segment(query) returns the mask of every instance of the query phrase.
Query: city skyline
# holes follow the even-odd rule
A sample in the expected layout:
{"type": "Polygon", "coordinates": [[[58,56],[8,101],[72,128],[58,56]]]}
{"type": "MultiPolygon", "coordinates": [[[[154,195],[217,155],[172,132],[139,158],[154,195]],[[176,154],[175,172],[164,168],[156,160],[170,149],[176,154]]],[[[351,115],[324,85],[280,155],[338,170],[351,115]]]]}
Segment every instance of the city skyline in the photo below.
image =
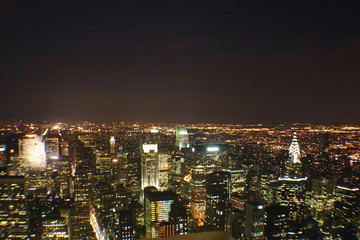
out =
{"type": "Polygon", "coordinates": [[[360,29],[356,27],[360,22],[358,1],[332,1],[325,4],[311,1],[270,3],[231,1],[226,4],[206,1],[194,2],[179,1],[163,2],[122,2],[92,3],[88,1],[78,1],[74,3],[47,1],[2,1],[0,15],[0,49],[1,53],[0,75],[2,92],[0,100],[4,105],[0,114],[0,119],[21,119],[29,121],[69,121],[73,120],[166,122],[271,123],[294,122],[358,124],[360,119],[358,93],[360,72],[358,65],[360,29]]]}
{"type": "Polygon", "coordinates": [[[107,123],[76,122],[48,123],[0,122],[0,239],[91,239],[108,240],[162,239],[175,236],[185,236],[185,239],[200,237],[207,239],[257,240],[276,239],[358,239],[360,232],[359,226],[360,192],[359,184],[360,174],[360,125],[326,125],[298,124],[267,126],[259,125],[201,124],[179,125],[175,124],[107,123]]]}

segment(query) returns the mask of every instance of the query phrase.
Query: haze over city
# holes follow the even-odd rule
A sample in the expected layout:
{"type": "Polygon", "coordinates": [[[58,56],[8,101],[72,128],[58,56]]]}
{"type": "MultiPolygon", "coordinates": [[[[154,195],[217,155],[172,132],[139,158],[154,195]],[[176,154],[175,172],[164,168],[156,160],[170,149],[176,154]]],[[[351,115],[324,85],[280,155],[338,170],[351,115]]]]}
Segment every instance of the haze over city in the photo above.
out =
{"type": "Polygon", "coordinates": [[[300,122],[331,123],[359,123],[360,116],[358,96],[359,80],[360,28],[359,5],[357,1],[329,1],[325,3],[310,1],[292,2],[286,1],[267,2],[255,1],[228,1],[224,3],[209,1],[125,1],[94,2],[90,1],[19,1],[1,1],[0,23],[1,39],[0,49],[1,53],[0,76],[2,84],[0,100],[4,105],[0,114],[1,119],[20,119],[32,121],[50,120],[55,121],[76,120],[109,121],[182,122],[264,123],[300,122]]]}

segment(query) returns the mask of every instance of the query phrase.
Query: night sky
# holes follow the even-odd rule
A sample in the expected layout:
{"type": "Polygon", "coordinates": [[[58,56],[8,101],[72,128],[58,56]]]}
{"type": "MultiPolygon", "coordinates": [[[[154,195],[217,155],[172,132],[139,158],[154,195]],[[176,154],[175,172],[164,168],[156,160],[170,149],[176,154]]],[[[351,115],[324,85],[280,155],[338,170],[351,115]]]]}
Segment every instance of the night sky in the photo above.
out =
{"type": "Polygon", "coordinates": [[[0,55],[1,103],[0,120],[18,119],[32,121],[48,120],[53,121],[79,120],[102,121],[209,122],[238,123],[272,123],[295,122],[330,123],[360,123],[360,1],[190,1],[153,0],[141,1],[77,1],[37,0],[32,1],[0,0],[0,55]]]}

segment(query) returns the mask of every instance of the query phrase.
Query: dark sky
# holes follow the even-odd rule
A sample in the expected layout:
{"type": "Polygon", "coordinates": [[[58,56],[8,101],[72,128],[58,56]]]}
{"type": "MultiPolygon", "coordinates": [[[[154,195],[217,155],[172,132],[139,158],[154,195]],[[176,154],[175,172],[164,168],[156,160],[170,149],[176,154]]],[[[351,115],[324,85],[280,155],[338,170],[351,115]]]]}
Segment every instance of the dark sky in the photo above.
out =
{"type": "Polygon", "coordinates": [[[279,123],[284,122],[345,123],[360,123],[360,1],[354,1],[187,1],[152,0],[136,1],[80,1],[36,0],[32,1],[0,0],[0,39],[1,119],[44,120],[83,120],[187,122],[279,123]]]}

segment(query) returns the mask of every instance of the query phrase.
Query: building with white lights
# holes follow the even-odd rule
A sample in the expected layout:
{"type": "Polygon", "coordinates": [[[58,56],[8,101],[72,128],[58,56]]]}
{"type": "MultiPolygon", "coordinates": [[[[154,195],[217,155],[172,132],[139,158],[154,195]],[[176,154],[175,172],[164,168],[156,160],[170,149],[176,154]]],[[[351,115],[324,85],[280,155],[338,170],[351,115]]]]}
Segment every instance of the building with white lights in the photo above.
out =
{"type": "Polygon", "coordinates": [[[176,146],[177,146],[180,148],[178,149],[187,148],[190,146],[189,143],[189,135],[187,129],[183,126],[177,126],[176,129],[176,146]]]}
{"type": "Polygon", "coordinates": [[[159,167],[159,162],[158,145],[156,144],[144,144],[142,145],[142,149],[141,162],[142,160],[141,169],[142,179],[141,185],[142,189],[143,189],[150,186],[156,187],[158,189],[160,188],[160,184],[159,180],[160,176],[159,167]]]}
{"type": "Polygon", "coordinates": [[[43,140],[43,136],[41,136],[33,134],[29,134],[22,137],[24,138],[19,139],[19,155],[21,159],[22,157],[22,162],[26,169],[40,170],[46,168],[46,163],[45,144],[43,140]]]}

